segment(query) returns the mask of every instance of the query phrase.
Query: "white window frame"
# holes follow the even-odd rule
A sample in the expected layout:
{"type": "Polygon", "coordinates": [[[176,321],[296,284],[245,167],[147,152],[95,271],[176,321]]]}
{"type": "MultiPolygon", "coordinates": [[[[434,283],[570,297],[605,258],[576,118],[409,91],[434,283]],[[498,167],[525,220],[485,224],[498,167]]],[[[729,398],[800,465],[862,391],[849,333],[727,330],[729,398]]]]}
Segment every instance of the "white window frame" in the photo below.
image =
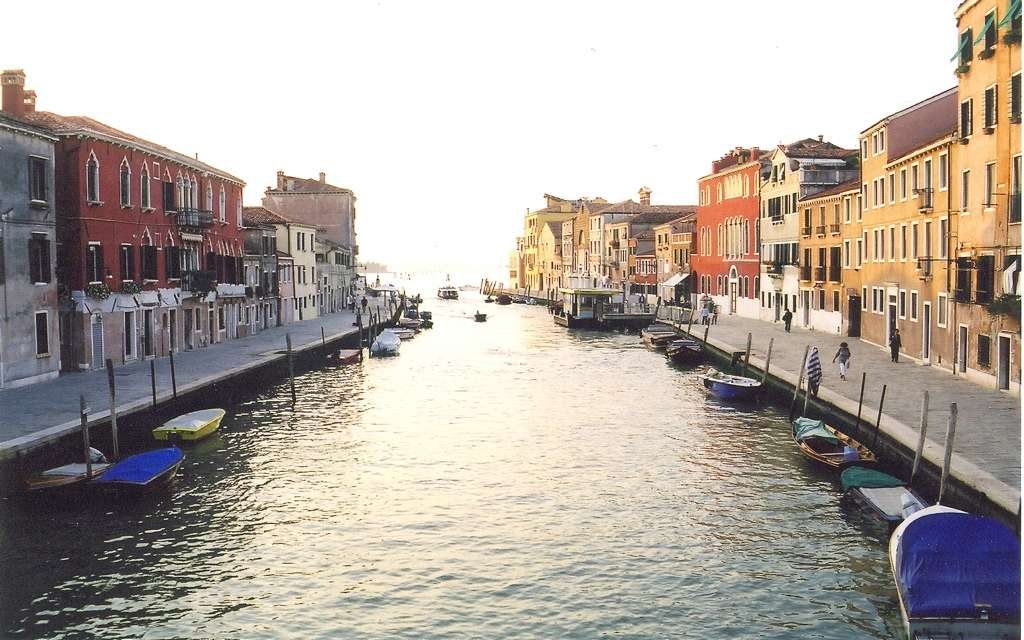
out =
{"type": "Polygon", "coordinates": [[[908,303],[909,305],[909,320],[913,322],[918,322],[919,316],[918,308],[920,304],[920,296],[918,290],[910,290],[908,303]]]}
{"type": "Polygon", "coordinates": [[[33,317],[34,323],[33,327],[35,351],[35,358],[46,358],[52,355],[51,337],[49,333],[50,324],[49,323],[49,311],[36,311],[33,317]],[[46,318],[45,322],[46,330],[46,338],[47,350],[41,353],[39,345],[38,316],[42,315],[46,318]]]}
{"type": "Polygon", "coordinates": [[[960,201],[960,211],[962,215],[969,215],[970,213],[969,205],[970,187],[970,176],[971,172],[969,169],[961,170],[960,201]]]}
{"type": "Polygon", "coordinates": [[[151,193],[150,177],[148,164],[144,161],[140,173],[140,205],[143,212],[153,211],[151,193]]]}
{"type": "Polygon", "coordinates": [[[907,224],[901,223],[899,229],[900,236],[899,241],[900,246],[899,255],[899,260],[904,263],[907,259],[908,253],[907,224]]]}
{"type": "Polygon", "coordinates": [[[899,171],[899,198],[901,202],[907,200],[908,196],[908,181],[907,168],[902,166],[899,171]]]}
{"type": "Polygon", "coordinates": [[[130,164],[125,156],[119,166],[119,199],[121,208],[129,208],[132,206],[131,195],[131,182],[132,174],[130,164]],[[127,199],[122,198],[125,194],[121,193],[122,175],[127,171],[127,180],[123,181],[127,184],[127,199]]]}
{"type": "Polygon", "coordinates": [[[912,222],[910,226],[910,231],[911,235],[909,243],[910,251],[910,259],[915,260],[915,262],[920,255],[919,230],[919,224],[916,222],[912,222]]]}
{"type": "Polygon", "coordinates": [[[123,314],[123,330],[127,335],[122,335],[122,348],[124,360],[134,360],[138,358],[138,350],[135,311],[125,311],[123,314]],[[132,353],[127,353],[126,349],[130,345],[132,353]],[[130,316],[131,322],[128,321],[130,316]]]}
{"type": "Polygon", "coordinates": [[[844,224],[850,224],[852,221],[852,200],[850,196],[844,198],[843,206],[844,210],[844,216],[843,220],[844,224]]]}
{"type": "Polygon", "coordinates": [[[907,310],[908,298],[906,289],[898,289],[897,296],[897,302],[898,318],[904,321],[907,317],[907,310]]]}
{"type": "Polygon", "coordinates": [[[995,199],[997,187],[997,162],[988,162],[985,164],[984,187],[984,192],[985,202],[983,202],[983,211],[990,212],[995,210],[995,199]]]}
{"type": "Polygon", "coordinates": [[[949,222],[947,217],[940,217],[938,220],[937,231],[937,243],[936,245],[937,257],[945,260],[948,256],[947,250],[948,244],[949,222]]]}
{"type": "Polygon", "coordinates": [[[888,202],[890,205],[895,204],[896,200],[896,176],[895,172],[888,172],[888,202]]]}
{"type": "Polygon", "coordinates": [[[945,191],[948,189],[949,177],[949,158],[948,153],[943,153],[938,156],[939,164],[939,191],[945,191]]]}
{"type": "Polygon", "coordinates": [[[102,204],[101,195],[100,164],[94,151],[90,150],[86,164],[86,178],[85,182],[86,190],[86,199],[89,204],[102,204]],[[94,165],[95,169],[95,193],[89,193],[90,175],[90,164],[94,165]]]}
{"type": "Polygon", "coordinates": [[[947,328],[948,322],[948,293],[938,293],[935,312],[935,316],[936,326],[939,328],[947,328]]]}
{"type": "Polygon", "coordinates": [[[851,246],[851,241],[847,239],[843,241],[843,268],[850,268],[851,264],[850,256],[851,246]]]}
{"type": "Polygon", "coordinates": [[[889,231],[889,243],[890,243],[888,255],[888,262],[895,262],[897,253],[896,250],[896,225],[889,225],[888,229],[889,231]]]}

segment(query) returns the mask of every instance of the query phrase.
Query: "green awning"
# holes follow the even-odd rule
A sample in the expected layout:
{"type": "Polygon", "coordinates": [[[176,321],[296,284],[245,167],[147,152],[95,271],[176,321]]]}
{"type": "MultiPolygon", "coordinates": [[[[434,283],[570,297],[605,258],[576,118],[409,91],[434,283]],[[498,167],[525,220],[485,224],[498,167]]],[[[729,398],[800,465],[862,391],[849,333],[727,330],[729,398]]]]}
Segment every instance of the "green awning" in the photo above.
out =
{"type": "Polygon", "coordinates": [[[961,40],[960,45],[954,54],[950,59],[951,62],[957,59],[961,54],[965,47],[971,46],[971,42],[969,38],[965,36],[968,34],[964,33],[965,34],[961,34],[961,40]]]}
{"type": "Polygon", "coordinates": [[[901,487],[907,484],[888,474],[870,468],[858,466],[852,466],[844,470],[841,475],[841,483],[844,492],[852,488],[878,488],[901,487]]]}
{"type": "Polygon", "coordinates": [[[1019,17],[1021,10],[1021,0],[1012,0],[1003,19],[998,23],[997,28],[1001,28],[1010,24],[1015,18],[1019,17]]]}
{"type": "Polygon", "coordinates": [[[795,420],[793,424],[793,430],[795,439],[799,442],[814,437],[829,441],[830,443],[838,445],[840,441],[833,433],[826,428],[824,422],[820,420],[814,420],[806,417],[802,417],[795,420]]]}
{"type": "Polygon", "coordinates": [[[974,41],[974,45],[981,43],[984,39],[987,32],[989,28],[992,24],[995,18],[995,14],[991,14],[993,15],[988,16],[984,24],[978,37],[974,41]]]}

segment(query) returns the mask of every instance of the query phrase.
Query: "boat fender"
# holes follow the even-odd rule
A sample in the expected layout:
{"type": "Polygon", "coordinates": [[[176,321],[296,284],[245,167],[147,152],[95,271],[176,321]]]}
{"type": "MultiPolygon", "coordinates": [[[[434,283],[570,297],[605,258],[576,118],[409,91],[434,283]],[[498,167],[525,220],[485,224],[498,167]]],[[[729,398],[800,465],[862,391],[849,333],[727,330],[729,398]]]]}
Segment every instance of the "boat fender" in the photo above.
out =
{"type": "Polygon", "coordinates": [[[843,455],[843,462],[854,462],[858,461],[860,457],[856,449],[848,445],[844,446],[843,455]]]}

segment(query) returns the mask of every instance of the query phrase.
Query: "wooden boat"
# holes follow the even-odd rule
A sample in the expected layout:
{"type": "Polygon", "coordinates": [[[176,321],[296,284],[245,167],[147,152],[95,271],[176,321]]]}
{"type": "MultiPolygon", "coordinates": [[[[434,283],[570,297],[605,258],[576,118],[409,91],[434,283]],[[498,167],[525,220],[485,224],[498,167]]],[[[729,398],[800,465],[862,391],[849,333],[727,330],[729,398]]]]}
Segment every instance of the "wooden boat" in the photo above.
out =
{"type": "Polygon", "coordinates": [[[487,318],[487,314],[477,312],[474,314],[474,318],[476,322],[485,322],[487,318]]]}
{"type": "Polygon", "coordinates": [[[342,349],[337,353],[337,357],[340,364],[350,364],[358,362],[360,360],[361,350],[342,349]]]}
{"type": "Polygon", "coordinates": [[[866,507],[876,517],[891,523],[899,522],[911,514],[926,507],[925,501],[905,483],[895,477],[872,468],[860,466],[851,466],[841,471],[841,484],[844,492],[866,507]]]}
{"type": "Polygon", "coordinates": [[[501,305],[508,305],[512,304],[512,300],[510,296],[506,294],[501,294],[495,299],[496,304],[501,305]]]}
{"type": "Polygon", "coordinates": [[[1020,638],[1021,570],[1021,543],[1013,531],[998,521],[936,504],[913,513],[896,528],[889,542],[890,565],[897,590],[904,630],[911,640],[940,639],[972,640],[1020,638]]]}
{"type": "Polygon", "coordinates": [[[872,464],[876,462],[875,454],[856,440],[819,420],[802,417],[793,421],[793,437],[802,454],[809,459],[836,471],[855,464],[872,464]]]}
{"type": "Polygon", "coordinates": [[[666,325],[655,324],[646,328],[641,331],[641,337],[644,342],[649,345],[656,348],[665,348],[669,343],[678,338],[677,332],[666,325]]]}
{"type": "Polygon", "coordinates": [[[422,321],[417,319],[405,318],[400,318],[398,323],[400,328],[407,329],[416,330],[422,325],[422,321]]]}
{"type": "Polygon", "coordinates": [[[438,289],[437,294],[438,298],[444,300],[456,300],[459,298],[459,294],[458,289],[452,286],[443,286],[438,289]]]}
{"type": "Polygon", "coordinates": [[[682,338],[671,341],[666,348],[666,355],[677,362],[685,364],[698,364],[704,360],[704,356],[703,345],[698,341],[688,338],[682,338]]]}
{"type": "Polygon", "coordinates": [[[751,378],[726,374],[709,367],[708,373],[698,376],[706,388],[714,395],[720,398],[730,400],[746,400],[753,399],[761,387],[761,382],[751,378]]]}
{"type": "Polygon", "coordinates": [[[419,312],[419,319],[423,321],[427,321],[432,320],[432,312],[424,310],[419,312]]]}
{"type": "Polygon", "coordinates": [[[490,296],[489,296],[485,298],[484,302],[487,303],[491,303],[495,302],[494,298],[493,298],[490,296]]]}
{"type": "Polygon", "coordinates": [[[170,482],[184,458],[182,451],[176,447],[167,447],[130,456],[109,467],[98,477],[90,481],[89,485],[101,491],[118,494],[140,494],[154,490],[170,482]]]}
{"type": "Polygon", "coordinates": [[[400,340],[409,340],[415,337],[416,331],[411,329],[403,328],[396,328],[391,330],[394,334],[398,336],[400,340]]]}
{"type": "Polygon", "coordinates": [[[105,471],[110,465],[100,451],[90,447],[91,466],[84,463],[72,463],[49,469],[32,475],[26,481],[26,490],[31,494],[35,495],[44,494],[51,495],[71,493],[81,488],[85,482],[97,477],[105,471]]]}
{"type": "Polygon", "coordinates": [[[157,440],[177,442],[182,441],[195,441],[207,437],[216,431],[226,413],[223,409],[215,408],[191,412],[174,418],[166,422],[161,426],[154,429],[152,433],[157,440]]]}

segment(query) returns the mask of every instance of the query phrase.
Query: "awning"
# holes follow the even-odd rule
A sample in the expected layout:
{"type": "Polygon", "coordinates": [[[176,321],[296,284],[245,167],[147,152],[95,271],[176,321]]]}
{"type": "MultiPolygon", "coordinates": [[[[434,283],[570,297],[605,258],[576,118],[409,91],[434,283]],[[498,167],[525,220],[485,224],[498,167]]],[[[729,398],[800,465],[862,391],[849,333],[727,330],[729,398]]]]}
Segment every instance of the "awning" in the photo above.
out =
{"type": "Polygon", "coordinates": [[[997,28],[1001,28],[1010,24],[1014,19],[1018,17],[1021,11],[1021,0],[1012,0],[1003,19],[997,24],[997,28]]]}
{"type": "Polygon", "coordinates": [[[660,286],[669,287],[674,287],[680,284],[687,278],[689,274],[676,274],[661,283],[660,282],[660,286]]]}
{"type": "Polygon", "coordinates": [[[156,307],[159,303],[159,295],[157,291],[143,291],[138,296],[138,302],[145,307],[156,307]]]}

